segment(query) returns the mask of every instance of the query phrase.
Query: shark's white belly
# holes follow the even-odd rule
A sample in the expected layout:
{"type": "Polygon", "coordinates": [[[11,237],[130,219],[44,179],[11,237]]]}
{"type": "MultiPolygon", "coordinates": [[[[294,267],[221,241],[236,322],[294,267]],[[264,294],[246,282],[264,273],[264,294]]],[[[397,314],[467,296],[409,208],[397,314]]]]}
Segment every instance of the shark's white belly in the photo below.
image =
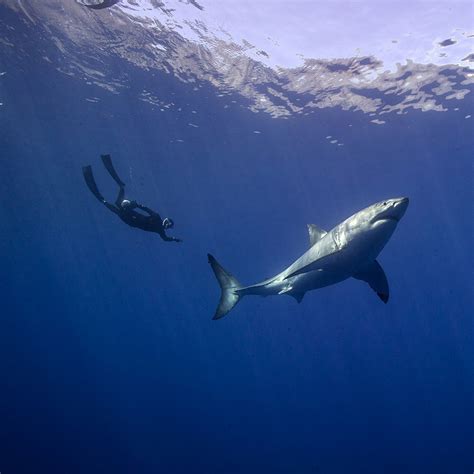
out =
{"type": "Polygon", "coordinates": [[[323,270],[314,270],[288,279],[285,286],[290,287],[292,292],[297,293],[304,293],[311,290],[326,287],[340,282],[352,276],[346,272],[338,272],[323,270]]]}
{"type": "Polygon", "coordinates": [[[276,281],[268,286],[271,294],[276,294],[288,292],[291,293],[304,293],[311,290],[326,287],[340,282],[351,277],[355,270],[354,269],[364,264],[358,255],[345,249],[318,261],[313,262],[305,272],[285,278],[280,281],[276,281]]]}

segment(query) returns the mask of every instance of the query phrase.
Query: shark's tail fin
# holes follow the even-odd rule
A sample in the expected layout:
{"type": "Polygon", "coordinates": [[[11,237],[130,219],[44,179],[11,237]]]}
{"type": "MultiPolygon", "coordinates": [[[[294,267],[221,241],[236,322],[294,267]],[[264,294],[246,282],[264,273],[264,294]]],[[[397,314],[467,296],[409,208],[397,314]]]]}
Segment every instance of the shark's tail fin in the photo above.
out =
{"type": "Polygon", "coordinates": [[[241,286],[237,279],[225,270],[223,268],[212,255],[208,254],[208,260],[220,285],[222,291],[220,300],[213,319],[219,319],[226,315],[237,304],[241,297],[235,292],[241,286]]]}

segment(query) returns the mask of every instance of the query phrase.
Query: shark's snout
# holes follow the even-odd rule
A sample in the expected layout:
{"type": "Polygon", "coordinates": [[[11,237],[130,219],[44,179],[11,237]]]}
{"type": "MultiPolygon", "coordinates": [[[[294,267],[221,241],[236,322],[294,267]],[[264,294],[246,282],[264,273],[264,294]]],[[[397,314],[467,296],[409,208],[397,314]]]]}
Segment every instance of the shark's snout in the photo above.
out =
{"type": "Polygon", "coordinates": [[[393,203],[394,216],[398,221],[402,218],[406,211],[409,203],[409,198],[405,197],[403,197],[395,200],[394,205],[393,203]]]}
{"type": "Polygon", "coordinates": [[[386,221],[393,221],[398,222],[403,216],[408,206],[409,200],[407,197],[402,197],[400,198],[395,198],[384,201],[377,204],[375,210],[375,215],[370,222],[374,223],[386,221]]]}

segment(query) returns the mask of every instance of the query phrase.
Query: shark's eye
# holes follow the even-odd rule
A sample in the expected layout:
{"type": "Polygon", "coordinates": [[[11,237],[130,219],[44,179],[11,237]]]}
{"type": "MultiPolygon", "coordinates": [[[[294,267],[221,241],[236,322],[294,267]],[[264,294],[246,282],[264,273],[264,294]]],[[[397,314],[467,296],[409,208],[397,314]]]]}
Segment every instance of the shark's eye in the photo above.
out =
{"type": "Polygon", "coordinates": [[[383,205],[386,206],[387,204],[387,202],[384,202],[383,205]]]}

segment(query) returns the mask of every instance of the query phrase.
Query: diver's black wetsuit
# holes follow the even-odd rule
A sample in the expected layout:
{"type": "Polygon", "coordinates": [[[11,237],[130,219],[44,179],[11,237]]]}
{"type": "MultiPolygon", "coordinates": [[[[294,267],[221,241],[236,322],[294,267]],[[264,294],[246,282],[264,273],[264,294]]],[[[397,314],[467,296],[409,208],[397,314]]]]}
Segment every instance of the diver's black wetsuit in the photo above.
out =
{"type": "MultiPolygon", "coordinates": [[[[138,228],[146,231],[158,233],[163,240],[168,241],[180,242],[182,240],[167,236],[164,228],[162,219],[158,213],[145,206],[135,203],[125,208],[121,206],[123,200],[123,196],[122,199],[116,201],[115,205],[105,202],[104,203],[112,212],[116,213],[121,220],[130,226],[138,228]],[[148,216],[134,210],[137,208],[147,213],[148,216]]],[[[119,196],[122,192],[123,188],[119,191],[119,196]]]]}
{"type": "Polygon", "coordinates": [[[181,242],[181,239],[170,237],[166,235],[166,230],[161,217],[158,213],[145,206],[139,204],[134,201],[124,201],[125,191],[125,184],[121,181],[113,167],[110,155],[102,155],[101,157],[105,167],[119,186],[119,191],[114,205],[105,200],[99,191],[95,182],[90,165],[83,167],[83,174],[87,185],[96,198],[105,205],[108,209],[114,213],[124,222],[129,226],[138,228],[142,230],[159,234],[162,239],[166,241],[181,242]],[[135,209],[140,209],[149,215],[135,211],[135,209]]]}

